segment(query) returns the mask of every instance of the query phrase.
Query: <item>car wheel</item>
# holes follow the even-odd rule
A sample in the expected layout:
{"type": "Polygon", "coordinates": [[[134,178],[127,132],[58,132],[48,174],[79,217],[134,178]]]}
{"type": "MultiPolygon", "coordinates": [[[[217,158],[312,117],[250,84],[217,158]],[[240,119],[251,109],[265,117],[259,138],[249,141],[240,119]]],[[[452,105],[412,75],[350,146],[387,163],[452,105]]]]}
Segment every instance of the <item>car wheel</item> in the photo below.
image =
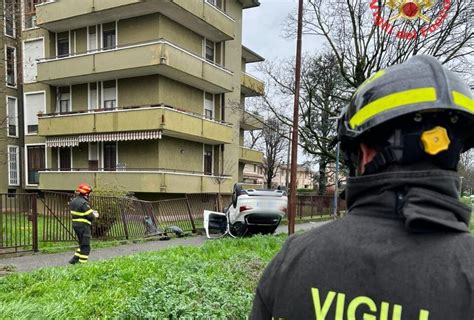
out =
{"type": "Polygon", "coordinates": [[[241,193],[242,189],[241,185],[240,185],[236,183],[234,186],[233,192],[232,195],[232,204],[235,209],[237,205],[237,199],[238,197],[241,193]]]}
{"type": "Polygon", "coordinates": [[[247,226],[244,224],[240,222],[236,222],[236,223],[232,225],[232,234],[235,236],[241,237],[247,234],[247,226]]]}

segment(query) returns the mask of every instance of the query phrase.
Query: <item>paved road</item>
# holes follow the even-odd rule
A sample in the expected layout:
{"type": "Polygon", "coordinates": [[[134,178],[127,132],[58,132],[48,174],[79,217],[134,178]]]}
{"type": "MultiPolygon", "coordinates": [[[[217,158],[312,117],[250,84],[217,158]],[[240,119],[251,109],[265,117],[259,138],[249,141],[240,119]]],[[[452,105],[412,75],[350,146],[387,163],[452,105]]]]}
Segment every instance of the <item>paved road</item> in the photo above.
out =
{"type": "MultiPolygon", "coordinates": [[[[136,244],[130,244],[113,247],[97,249],[93,249],[91,254],[90,261],[97,261],[109,259],[120,256],[126,256],[142,252],[157,251],[172,247],[181,246],[201,246],[206,240],[206,236],[195,236],[179,239],[175,239],[168,241],[152,241],[136,244]]],[[[21,272],[26,272],[35,270],[46,267],[61,266],[67,265],[67,261],[72,257],[72,251],[67,253],[45,254],[34,254],[20,257],[0,258],[0,265],[9,266],[14,266],[16,271],[21,272]]],[[[319,222],[317,223],[308,223],[296,225],[296,231],[305,231],[322,225],[328,222],[319,222]]],[[[277,229],[277,233],[286,233],[288,227],[285,224],[277,229]]]]}

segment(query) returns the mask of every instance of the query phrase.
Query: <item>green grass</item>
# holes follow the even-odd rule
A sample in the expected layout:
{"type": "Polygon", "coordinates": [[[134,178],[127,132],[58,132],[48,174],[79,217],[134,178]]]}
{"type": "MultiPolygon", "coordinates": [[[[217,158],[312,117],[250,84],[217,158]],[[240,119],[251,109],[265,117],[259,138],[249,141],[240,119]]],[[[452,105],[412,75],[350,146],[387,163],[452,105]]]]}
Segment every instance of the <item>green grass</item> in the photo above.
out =
{"type": "Polygon", "coordinates": [[[97,318],[108,319],[112,318],[131,319],[144,318],[243,319],[248,316],[257,282],[263,269],[280,248],[286,237],[282,236],[259,236],[248,239],[228,239],[209,241],[200,248],[180,247],[152,253],[144,253],[91,264],[45,269],[31,273],[10,275],[0,279],[0,312],[2,319],[86,319],[97,318]]]}

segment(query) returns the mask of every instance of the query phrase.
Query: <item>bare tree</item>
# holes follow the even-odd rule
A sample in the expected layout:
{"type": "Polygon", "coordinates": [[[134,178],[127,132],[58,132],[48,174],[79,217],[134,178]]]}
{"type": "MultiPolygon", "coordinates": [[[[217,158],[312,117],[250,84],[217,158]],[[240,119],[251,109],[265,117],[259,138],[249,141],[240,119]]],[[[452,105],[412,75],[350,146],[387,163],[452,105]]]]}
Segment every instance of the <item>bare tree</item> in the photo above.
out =
{"type": "Polygon", "coordinates": [[[272,182],[285,158],[288,141],[282,138],[284,135],[286,128],[284,127],[282,122],[275,118],[270,118],[266,121],[266,125],[262,131],[263,148],[265,155],[263,167],[267,188],[272,189],[272,182]]]}
{"type": "Polygon", "coordinates": [[[472,149],[460,155],[461,157],[458,168],[458,172],[462,179],[462,187],[461,194],[471,194],[474,190],[474,150],[472,149]]]}
{"type": "MultiPolygon", "coordinates": [[[[318,185],[320,194],[325,193],[328,179],[327,174],[328,164],[335,161],[335,151],[332,142],[336,135],[336,121],[332,118],[338,116],[349,98],[350,93],[347,85],[341,75],[337,61],[334,55],[330,53],[323,53],[316,56],[305,56],[303,60],[303,69],[299,107],[300,111],[300,124],[298,129],[300,145],[306,154],[310,156],[319,163],[318,185]]],[[[292,122],[291,115],[286,110],[288,109],[286,103],[290,101],[294,94],[293,67],[294,63],[290,60],[282,62],[278,67],[272,62],[261,65],[261,70],[265,75],[270,87],[276,92],[275,96],[268,95],[264,97],[264,106],[276,118],[287,126],[291,126],[292,122]]]]}
{"type": "MultiPolygon", "coordinates": [[[[428,54],[437,58],[444,64],[448,64],[456,71],[467,76],[472,75],[472,62],[468,59],[474,52],[474,13],[472,1],[452,0],[448,11],[443,1],[425,1],[428,5],[425,9],[423,18],[415,19],[411,21],[404,19],[390,19],[397,15],[396,1],[376,0],[305,0],[304,29],[305,34],[314,35],[321,37],[335,56],[343,77],[352,88],[356,88],[360,85],[373,73],[388,66],[406,61],[409,57],[419,54],[428,54]],[[413,38],[407,39],[397,37],[398,33],[413,34],[413,38]],[[431,31],[428,26],[437,26],[431,31]]],[[[295,15],[289,15],[285,31],[287,36],[294,36],[296,20],[295,15]]]]}

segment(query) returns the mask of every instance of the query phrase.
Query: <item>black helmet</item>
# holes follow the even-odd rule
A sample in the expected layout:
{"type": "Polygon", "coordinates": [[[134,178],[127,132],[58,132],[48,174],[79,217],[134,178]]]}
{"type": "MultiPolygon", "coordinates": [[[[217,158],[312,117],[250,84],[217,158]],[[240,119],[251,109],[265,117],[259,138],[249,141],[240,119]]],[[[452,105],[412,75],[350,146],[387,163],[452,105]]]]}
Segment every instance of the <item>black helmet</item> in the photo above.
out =
{"type": "Polygon", "coordinates": [[[430,160],[442,168],[455,170],[458,162],[460,153],[474,147],[474,104],[469,86],[455,74],[442,66],[435,58],[428,56],[414,56],[404,63],[387,68],[376,73],[360,86],[343,112],[338,125],[338,138],[347,161],[352,170],[358,161],[359,143],[363,142],[375,147],[378,152],[377,156],[366,168],[366,174],[374,173],[393,163],[408,164],[424,160],[430,160]]]}

